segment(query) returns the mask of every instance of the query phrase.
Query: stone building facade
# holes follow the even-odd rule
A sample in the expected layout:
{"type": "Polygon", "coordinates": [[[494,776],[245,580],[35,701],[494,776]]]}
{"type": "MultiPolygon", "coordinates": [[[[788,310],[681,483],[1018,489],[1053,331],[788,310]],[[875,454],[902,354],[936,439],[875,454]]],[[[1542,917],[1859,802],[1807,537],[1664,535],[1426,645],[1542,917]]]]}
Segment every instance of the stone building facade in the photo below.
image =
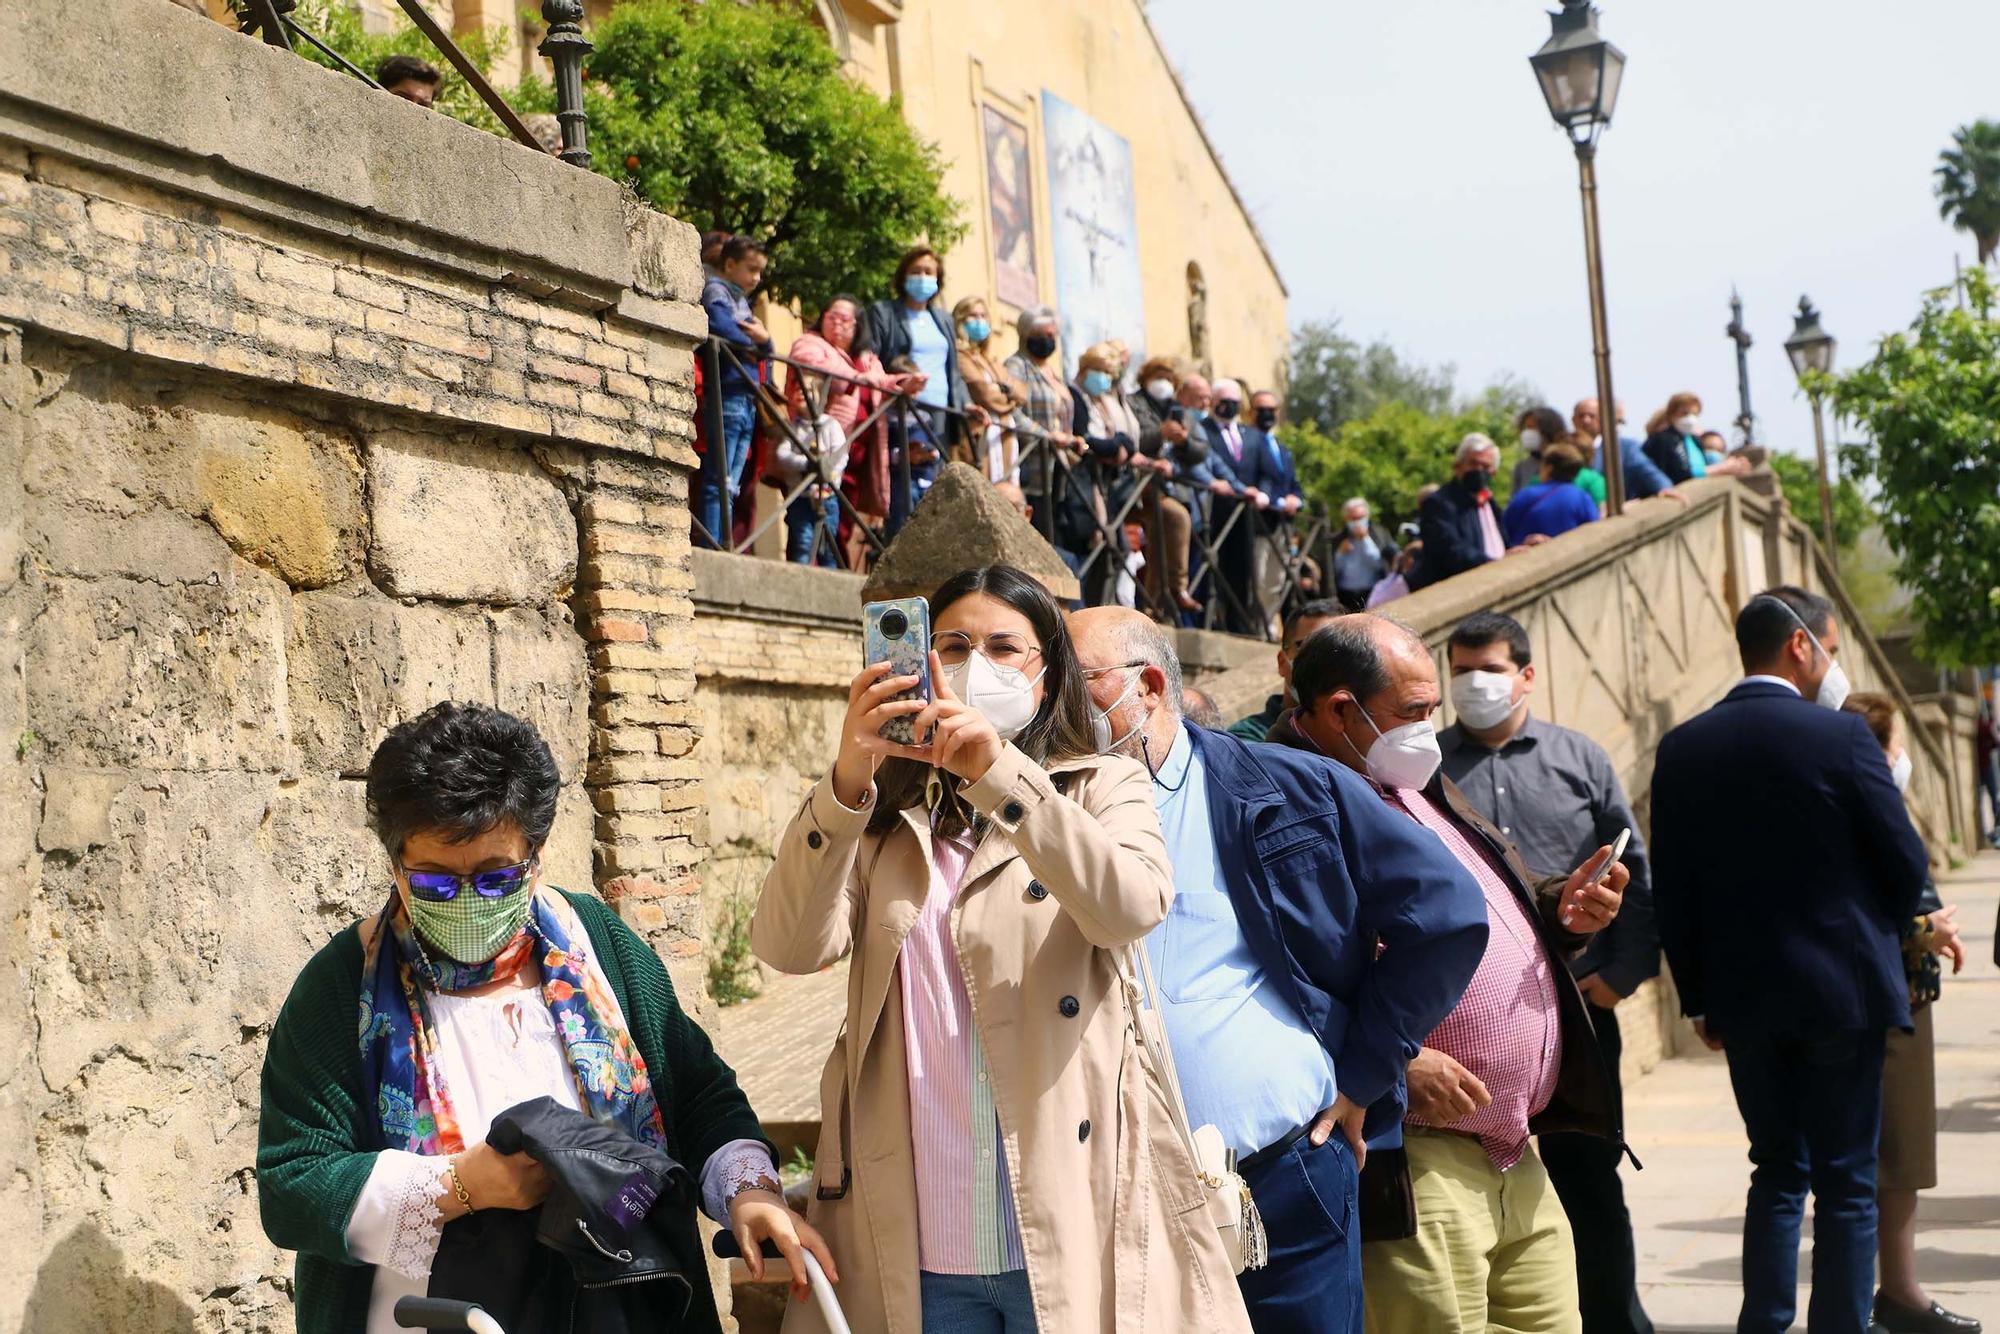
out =
{"type": "Polygon", "coordinates": [[[365,822],[360,777],[383,731],[443,697],[494,704],[529,717],[548,737],[566,781],[547,868],[569,888],[600,887],[667,958],[689,1006],[701,1012],[700,793],[686,506],[698,268],[693,229],[638,207],[607,181],[380,94],[159,0],[107,0],[85,6],[12,6],[0,46],[0,812],[0,914],[10,938],[0,1012],[0,1191],[17,1257],[0,1292],[0,1327],[43,1331],[289,1329],[290,1259],[265,1242],[258,1220],[254,1160],[262,1045],[297,970],[333,933],[383,903],[389,872],[365,822]]]}

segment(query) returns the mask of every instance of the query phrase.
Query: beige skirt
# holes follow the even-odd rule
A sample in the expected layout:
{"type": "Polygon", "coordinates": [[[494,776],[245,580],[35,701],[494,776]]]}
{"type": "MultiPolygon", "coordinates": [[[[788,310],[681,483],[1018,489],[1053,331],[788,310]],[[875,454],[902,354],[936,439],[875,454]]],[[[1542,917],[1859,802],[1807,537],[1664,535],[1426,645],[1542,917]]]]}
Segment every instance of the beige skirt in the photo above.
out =
{"type": "Polygon", "coordinates": [[[1935,1187],[1938,1179],[1936,1145],[1936,1104],[1932,1007],[1927,1004],[1913,1013],[1914,1033],[1889,1030],[1885,1055],[1883,1109],[1879,1149],[1878,1190],[1921,1190],[1935,1187]]]}

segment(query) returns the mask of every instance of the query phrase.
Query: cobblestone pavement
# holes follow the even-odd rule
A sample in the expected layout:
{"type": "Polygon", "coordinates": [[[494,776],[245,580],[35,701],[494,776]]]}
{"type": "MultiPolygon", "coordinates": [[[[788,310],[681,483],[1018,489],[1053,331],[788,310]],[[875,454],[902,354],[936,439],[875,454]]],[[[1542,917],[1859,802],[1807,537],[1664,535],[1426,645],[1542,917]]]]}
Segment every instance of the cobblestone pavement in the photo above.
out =
{"type": "Polygon", "coordinates": [[[847,965],[845,961],[806,977],[769,974],[758,997],[721,1010],[715,1033],[716,1047],[733,1068],[757,1115],[766,1122],[814,1120],[819,1117],[818,1086],[821,1070],[845,1010],[847,965]]]}
{"type": "MultiPolygon", "coordinates": [[[[1628,1135],[1646,1170],[1624,1173],[1636,1232],[1642,1300],[1660,1331],[1733,1330],[1739,1302],[1740,1229],[1748,1176],[1747,1147],[1720,1054],[1667,1060],[1627,1090],[1628,1135]]],[[[1970,866],[1940,881],[1943,901],[1957,903],[1970,955],[1965,973],[1946,979],[1936,1015],[1940,1185],[1922,1195],[1919,1210],[1919,1275],[1935,1299],[2000,1331],[2000,972],[1992,964],[1995,911],[2000,899],[2000,853],[1987,852],[1970,866]]],[[[1810,1218],[1799,1275],[1809,1276],[1810,1218]]],[[[1799,1312],[1802,1322],[1807,1291],[1801,1287],[1799,1312]]]]}

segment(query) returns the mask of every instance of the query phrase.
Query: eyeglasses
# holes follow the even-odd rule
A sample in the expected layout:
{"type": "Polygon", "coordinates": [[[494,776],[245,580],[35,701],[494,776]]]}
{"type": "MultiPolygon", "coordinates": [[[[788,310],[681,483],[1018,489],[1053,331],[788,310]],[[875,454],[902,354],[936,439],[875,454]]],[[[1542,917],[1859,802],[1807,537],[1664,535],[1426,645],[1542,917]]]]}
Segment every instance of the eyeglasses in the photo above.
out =
{"type": "Polygon", "coordinates": [[[412,893],[416,896],[432,902],[451,902],[468,887],[481,898],[500,899],[517,892],[533,875],[536,860],[531,858],[523,862],[465,876],[444,872],[413,871],[403,868],[412,893]]]}
{"type": "Polygon", "coordinates": [[[943,666],[952,667],[964,664],[976,648],[997,667],[1018,669],[1024,666],[1030,656],[1041,652],[1040,648],[1030,644],[1019,635],[1003,632],[988,636],[984,641],[976,641],[961,632],[941,633],[934,637],[932,646],[943,666]]]}
{"type": "Polygon", "coordinates": [[[1122,663],[1082,669],[1081,674],[1087,682],[1093,682],[1112,672],[1144,667],[1150,665],[1140,659],[1122,663]]]}

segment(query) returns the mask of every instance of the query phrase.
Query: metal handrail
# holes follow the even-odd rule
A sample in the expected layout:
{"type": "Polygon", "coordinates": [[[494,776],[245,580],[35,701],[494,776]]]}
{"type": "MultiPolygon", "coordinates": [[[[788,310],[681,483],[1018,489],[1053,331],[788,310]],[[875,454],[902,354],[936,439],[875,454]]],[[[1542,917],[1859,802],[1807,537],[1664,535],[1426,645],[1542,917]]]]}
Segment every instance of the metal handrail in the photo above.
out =
{"type": "MultiPolygon", "coordinates": [[[[742,555],[782,519],[793,502],[810,489],[826,486],[876,554],[887,546],[886,538],[865,522],[835,478],[825,476],[816,441],[803,431],[785,398],[756,372],[760,363],[788,366],[797,376],[807,418],[816,419],[825,407],[815,396],[814,376],[876,391],[883,400],[846,431],[850,445],[894,413],[905,441],[911,440],[912,395],[890,392],[877,378],[806,363],[774,352],[746,358],[733,343],[711,335],[702,345],[704,430],[710,443],[702,465],[721,498],[720,517],[723,533],[733,534],[734,480],[726,476],[719,389],[725,363],[751,380],[760,419],[778,430],[815,465],[802,480],[782,492],[780,504],[740,542],[718,542],[696,516],[692,528],[706,544],[742,555]]],[[[1219,530],[1213,525],[1215,495],[1197,488],[1194,498],[1201,520],[1192,537],[1203,557],[1201,570],[1191,578],[1190,589],[1210,585],[1203,625],[1213,627],[1218,609],[1225,609],[1268,640],[1268,622],[1284,603],[1302,595],[1304,553],[1325,542],[1331,526],[1325,507],[1313,505],[1298,511],[1307,523],[1298,558],[1290,555],[1284,538],[1297,529],[1297,517],[1256,510],[1248,501],[1234,498],[1219,530]],[[1265,609],[1255,585],[1240,591],[1220,576],[1222,545],[1253,512],[1273,521],[1270,530],[1256,534],[1255,541],[1269,543],[1284,565],[1277,608],[1265,609]]],[[[1088,498],[1082,466],[1099,466],[1088,460],[1072,460],[1052,444],[1054,434],[1017,415],[1002,427],[1029,442],[1015,457],[1016,469],[1039,458],[1043,471],[1037,517],[1044,537],[1053,543],[1057,497],[1088,498]]],[[[1139,471],[1116,513],[1090,521],[1099,541],[1080,560],[1080,583],[1117,547],[1120,529],[1140,503],[1156,512],[1156,500],[1175,485],[1192,486],[1186,479],[1164,479],[1152,471],[1139,471]]],[[[893,486],[904,494],[906,513],[915,503],[907,447],[898,450],[893,486]]],[[[958,407],[924,404],[923,412],[971,424],[974,415],[958,407]]],[[[1142,579],[1134,588],[1149,610],[1161,609],[1142,579]]],[[[830,539],[817,516],[813,552],[830,539]]],[[[846,563],[836,544],[836,559],[846,563]]]]}
{"type": "MultiPolygon", "coordinates": [[[[554,64],[557,118],[562,131],[562,149],[556,154],[570,164],[588,168],[587,115],[583,105],[581,71],[584,59],[594,48],[580,29],[584,13],[580,0],[545,0],[540,9],[550,29],[537,50],[554,64]]],[[[396,0],[412,23],[447,60],[515,139],[536,152],[549,151],[437,20],[416,0],[396,0]]],[[[380,89],[381,84],[291,17],[298,0],[243,0],[238,30],[286,50],[296,50],[292,38],[301,38],[370,87],[380,89]]]]}

